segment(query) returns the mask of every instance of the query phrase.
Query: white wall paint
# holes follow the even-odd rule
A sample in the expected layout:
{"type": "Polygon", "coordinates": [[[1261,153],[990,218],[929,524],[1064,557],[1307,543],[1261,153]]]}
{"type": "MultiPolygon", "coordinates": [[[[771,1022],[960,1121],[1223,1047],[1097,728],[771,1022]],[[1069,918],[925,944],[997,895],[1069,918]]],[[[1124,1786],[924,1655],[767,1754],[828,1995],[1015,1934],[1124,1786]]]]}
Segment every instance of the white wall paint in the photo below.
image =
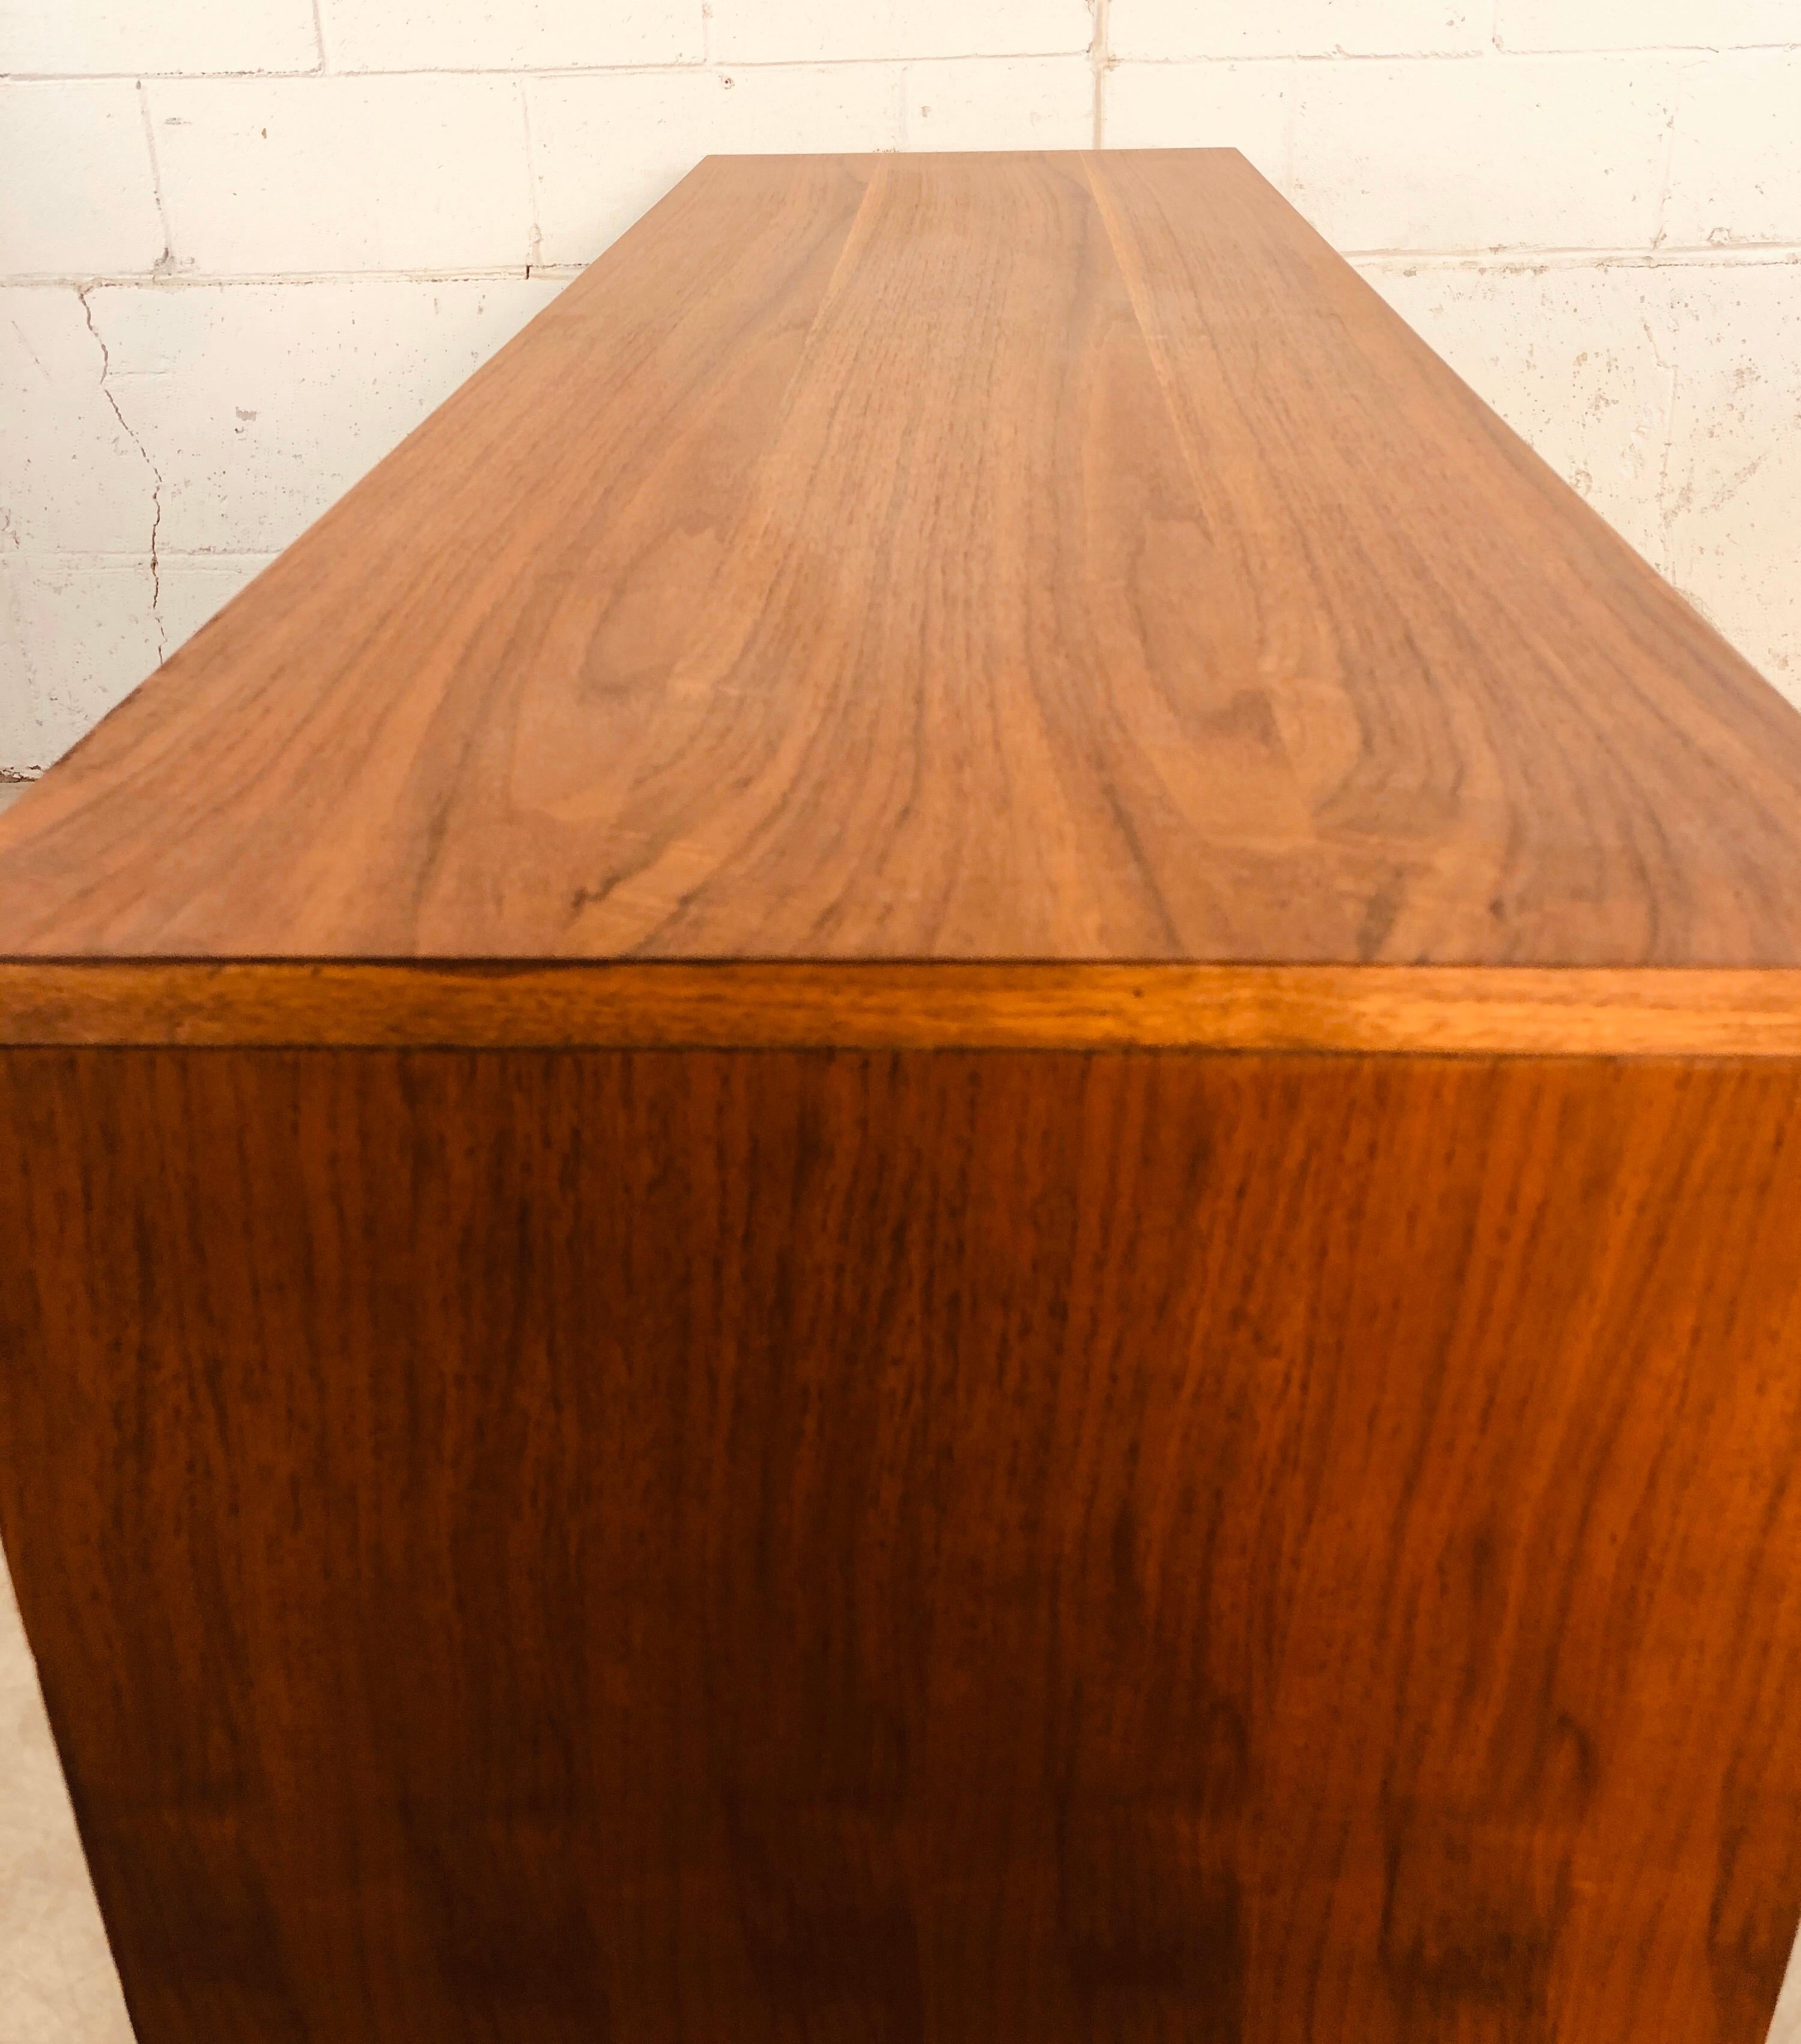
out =
{"type": "Polygon", "coordinates": [[[0,777],[39,772],[707,151],[1231,144],[1243,148],[1453,363],[1791,696],[1801,690],[1801,0],[0,0],[0,777]]]}

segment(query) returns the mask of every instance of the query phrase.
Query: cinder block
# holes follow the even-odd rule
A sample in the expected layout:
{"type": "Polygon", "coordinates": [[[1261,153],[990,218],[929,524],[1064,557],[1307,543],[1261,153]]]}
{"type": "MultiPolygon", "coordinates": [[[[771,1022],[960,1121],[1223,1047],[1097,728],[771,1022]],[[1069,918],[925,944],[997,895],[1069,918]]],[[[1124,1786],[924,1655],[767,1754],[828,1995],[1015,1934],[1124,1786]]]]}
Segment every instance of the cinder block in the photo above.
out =
{"type": "Polygon", "coordinates": [[[829,60],[890,58],[895,54],[899,0],[861,0],[850,6],[840,0],[713,0],[710,36],[714,60],[728,63],[806,63],[829,60]]]}
{"type": "Polygon", "coordinates": [[[129,81],[0,83],[0,276],[87,276],[148,272],[163,256],[164,236],[157,209],[151,153],[137,86],[129,81]]]}
{"type": "Polygon", "coordinates": [[[179,0],[179,4],[148,4],[146,0],[0,0],[0,72],[29,75],[144,75],[310,71],[317,67],[319,52],[310,0],[179,0]]]}
{"type": "Polygon", "coordinates": [[[1801,533],[1801,262],[1789,258],[1777,262],[1700,264],[1676,271],[1676,399],[1668,502],[1671,577],[1763,671],[1801,707],[1801,574],[1797,573],[1798,533],[1801,533]]]}
{"type": "Polygon", "coordinates": [[[469,70],[675,63],[699,61],[706,52],[701,0],[321,0],[325,44],[333,70],[469,70]]]}
{"type": "Polygon", "coordinates": [[[202,627],[275,557],[272,555],[211,555],[160,558],[159,616],[167,651],[172,653],[202,627]]]}
{"type": "Polygon", "coordinates": [[[26,551],[137,552],[146,548],[154,517],[152,481],[146,457],[124,430],[106,396],[106,358],[73,287],[14,287],[0,290],[0,546],[26,551]]]}
{"type": "Polygon", "coordinates": [[[1272,0],[1260,6],[1239,0],[1112,0],[1107,34],[1109,52],[1117,59],[1153,60],[1214,57],[1434,55],[1472,53],[1487,46],[1489,32],[1487,0],[1272,0]]]}
{"type": "Polygon", "coordinates": [[[12,773],[37,773],[48,766],[157,664],[161,644],[152,604],[152,578],[148,559],[93,563],[15,555],[0,559],[0,616],[9,617],[13,650],[0,667],[0,688],[14,701],[0,723],[0,766],[12,773]]]}
{"type": "Polygon", "coordinates": [[[1421,267],[1390,261],[1365,265],[1364,274],[1384,298],[1514,429],[1655,566],[1664,567],[1665,546],[1658,493],[1671,425],[1674,376],[1673,275],[1645,266],[1421,267]]]}
{"type": "Polygon", "coordinates": [[[728,63],[787,63],[968,56],[1024,56],[1086,52],[1093,35],[1092,14],[1086,0],[712,0],[712,54],[728,63]]]}
{"type": "Polygon", "coordinates": [[[1496,40],[1503,49],[1523,51],[1568,49],[1657,48],[1720,49],[1737,46],[1801,43],[1801,20],[1794,0],[1499,0],[1495,25],[1496,40]]]}
{"type": "Polygon", "coordinates": [[[163,187],[179,267],[206,275],[421,269],[471,270],[525,263],[530,248],[530,220],[520,83],[510,78],[415,76],[164,82],[147,86],[163,187]]]}
{"type": "Polygon", "coordinates": [[[1296,202],[1330,241],[1346,252],[1420,250],[1460,252],[1510,248],[1648,249],[1655,235],[1680,64],[1675,60],[1574,56],[1456,62],[1360,63],[1304,67],[1300,75],[1293,169],[1296,202]]]}
{"type": "Polygon", "coordinates": [[[1123,148],[1224,147],[1239,148],[1272,182],[1288,188],[1296,67],[1288,63],[1199,62],[1183,63],[1122,63],[1107,72],[1103,81],[1102,133],[1106,146],[1123,148]]]}
{"type": "Polygon", "coordinates": [[[562,288],[555,279],[521,278],[493,281],[349,280],[327,284],[123,288],[94,291],[90,301],[113,359],[113,388],[124,416],[162,475],[161,549],[170,556],[192,551],[271,554],[290,543],[562,288]]]}
{"type": "MultiPolygon", "coordinates": [[[[1686,71],[1675,126],[1668,200],[1664,222],[1666,241],[1676,247],[1776,241],[1801,242],[1801,51],[1737,54],[1704,61],[1686,71]]],[[[1794,9],[1797,35],[1801,35],[1801,4],[1794,9]]]]}
{"type": "Polygon", "coordinates": [[[917,63],[906,68],[906,147],[918,150],[1084,149],[1093,145],[1095,79],[1086,55],[1010,60],[956,60],[917,63]]]}
{"type": "Polygon", "coordinates": [[[40,756],[45,750],[39,726],[28,660],[16,620],[13,576],[6,558],[0,555],[0,813],[13,797],[17,778],[41,771],[40,756]]]}
{"type": "Polygon", "coordinates": [[[603,74],[527,80],[543,261],[582,263],[594,259],[706,154],[898,149],[903,132],[903,71],[895,64],[846,64],[814,67],[753,66],[730,70],[603,74]]]}

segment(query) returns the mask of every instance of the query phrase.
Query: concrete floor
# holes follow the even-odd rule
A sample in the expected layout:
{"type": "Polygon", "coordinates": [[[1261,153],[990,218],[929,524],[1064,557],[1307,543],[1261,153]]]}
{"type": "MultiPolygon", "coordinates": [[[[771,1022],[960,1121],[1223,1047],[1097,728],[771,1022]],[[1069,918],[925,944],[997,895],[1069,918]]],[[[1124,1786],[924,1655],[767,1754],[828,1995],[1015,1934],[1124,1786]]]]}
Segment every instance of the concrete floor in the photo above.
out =
{"type": "MultiPolygon", "coordinates": [[[[0,2039],[6,2044],[133,2044],[133,2034],[93,1895],[10,1586],[0,1566],[0,2039]]],[[[1768,2044],[1801,2044],[1801,1965],[1792,1965],[1768,2044]]],[[[0,812],[23,790],[15,784],[0,783],[0,812]]]]}

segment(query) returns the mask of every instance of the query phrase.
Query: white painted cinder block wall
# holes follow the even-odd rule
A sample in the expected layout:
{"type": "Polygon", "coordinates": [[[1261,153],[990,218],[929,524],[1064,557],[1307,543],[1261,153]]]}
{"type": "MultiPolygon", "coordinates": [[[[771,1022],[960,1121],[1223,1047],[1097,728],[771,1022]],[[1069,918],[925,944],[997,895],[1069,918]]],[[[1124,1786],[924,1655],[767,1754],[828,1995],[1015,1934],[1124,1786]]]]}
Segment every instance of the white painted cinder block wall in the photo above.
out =
{"type": "Polygon", "coordinates": [[[1221,144],[1241,146],[1477,388],[1779,684],[1801,696],[1801,0],[0,0],[0,776],[39,772],[707,151],[1221,144]]]}

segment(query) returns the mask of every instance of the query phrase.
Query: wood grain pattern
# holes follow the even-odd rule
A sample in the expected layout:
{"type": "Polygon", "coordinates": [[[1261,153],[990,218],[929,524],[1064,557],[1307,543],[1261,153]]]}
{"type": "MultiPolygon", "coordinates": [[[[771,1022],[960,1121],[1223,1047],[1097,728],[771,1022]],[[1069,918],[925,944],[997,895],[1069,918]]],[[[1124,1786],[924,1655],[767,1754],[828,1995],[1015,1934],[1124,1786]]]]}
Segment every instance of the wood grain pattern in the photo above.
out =
{"type": "Polygon", "coordinates": [[[528,1048],[616,1047],[1008,1049],[1139,1047],[1416,1054],[1681,1055],[1761,1058],[1801,1057],[1801,972],[1784,970],[1075,965],[624,963],[590,964],[0,962],[0,1045],[528,1048]]]}
{"type": "Polygon", "coordinates": [[[0,1526],[142,2044],[1753,2044],[1770,2012],[1801,1892],[1801,720],[1473,398],[1236,156],[1176,154],[710,161],[0,822],[0,1526]]]}
{"type": "Polygon", "coordinates": [[[0,1235],[16,1248],[0,1298],[0,1516],[142,2044],[594,2044],[594,2039],[1237,2044],[1754,2044],[1769,2013],[1801,1896],[1801,1064],[1099,1055],[42,1051],[0,1058],[0,1235]]]}
{"type": "Polygon", "coordinates": [[[0,951],[67,956],[916,959],[1782,967],[1801,966],[1801,720],[1484,409],[1233,154],[710,160],[0,822],[0,951]]]}

